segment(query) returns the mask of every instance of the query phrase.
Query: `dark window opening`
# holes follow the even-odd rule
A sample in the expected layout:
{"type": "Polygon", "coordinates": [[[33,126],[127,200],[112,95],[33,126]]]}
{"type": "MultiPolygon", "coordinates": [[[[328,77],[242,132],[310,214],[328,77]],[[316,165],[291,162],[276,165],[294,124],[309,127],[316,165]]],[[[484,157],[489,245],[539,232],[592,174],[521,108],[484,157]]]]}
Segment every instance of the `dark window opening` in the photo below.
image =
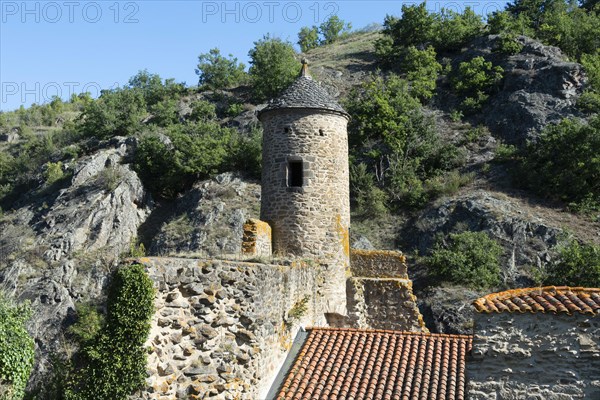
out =
{"type": "Polygon", "coordinates": [[[296,161],[288,161],[288,187],[303,187],[303,164],[301,160],[296,161]]]}
{"type": "Polygon", "coordinates": [[[285,127],[284,130],[285,133],[289,133],[290,132],[290,128],[289,127],[285,127]]]}
{"type": "Polygon", "coordinates": [[[320,136],[324,136],[324,130],[323,129],[319,129],[319,132],[320,136]]]}

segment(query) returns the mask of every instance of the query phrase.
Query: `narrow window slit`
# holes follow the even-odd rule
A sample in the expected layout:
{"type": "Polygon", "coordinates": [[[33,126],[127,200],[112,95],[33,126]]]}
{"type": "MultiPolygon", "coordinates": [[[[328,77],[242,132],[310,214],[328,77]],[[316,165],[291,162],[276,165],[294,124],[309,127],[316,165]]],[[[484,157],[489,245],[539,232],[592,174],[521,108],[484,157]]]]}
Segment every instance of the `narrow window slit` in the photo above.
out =
{"type": "Polygon", "coordinates": [[[303,180],[304,176],[303,169],[303,162],[300,160],[290,160],[288,163],[288,187],[303,187],[303,180]]]}

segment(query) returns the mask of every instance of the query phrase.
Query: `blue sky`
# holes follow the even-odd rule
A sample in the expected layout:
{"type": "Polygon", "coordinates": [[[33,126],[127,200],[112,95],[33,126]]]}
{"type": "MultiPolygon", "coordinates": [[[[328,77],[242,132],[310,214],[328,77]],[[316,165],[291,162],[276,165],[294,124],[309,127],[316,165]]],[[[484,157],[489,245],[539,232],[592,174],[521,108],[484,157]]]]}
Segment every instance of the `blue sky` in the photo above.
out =
{"type": "MultiPolygon", "coordinates": [[[[320,24],[334,13],[357,29],[373,23],[382,23],[386,14],[399,15],[402,4],[417,4],[417,2],[348,0],[344,1],[169,1],[162,0],[124,1],[84,1],[70,0],[44,1],[0,0],[0,110],[9,111],[24,105],[47,102],[54,94],[68,99],[70,93],[88,91],[96,96],[100,90],[124,85],[138,70],[146,69],[161,76],[192,85],[198,82],[194,71],[198,55],[218,46],[223,54],[231,54],[247,64],[247,55],[254,42],[267,33],[295,43],[300,27],[320,24]]],[[[432,12],[444,7],[459,11],[469,5],[481,14],[503,8],[504,1],[428,1],[427,6],[432,12]]]]}

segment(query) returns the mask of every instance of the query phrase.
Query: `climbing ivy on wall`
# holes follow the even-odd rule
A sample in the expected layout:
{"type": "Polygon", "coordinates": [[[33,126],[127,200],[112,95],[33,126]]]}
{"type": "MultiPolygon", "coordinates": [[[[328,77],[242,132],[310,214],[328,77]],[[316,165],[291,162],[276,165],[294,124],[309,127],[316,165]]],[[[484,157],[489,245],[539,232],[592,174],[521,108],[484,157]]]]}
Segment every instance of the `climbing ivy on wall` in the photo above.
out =
{"type": "Polygon", "coordinates": [[[144,386],[146,375],[146,351],[143,345],[149,335],[151,318],[154,311],[153,303],[154,293],[152,282],[141,264],[120,267],[115,273],[108,293],[106,321],[95,340],[82,348],[82,356],[85,365],[77,373],[69,399],[118,400],[125,399],[131,394],[144,386]]]}
{"type": "Polygon", "coordinates": [[[0,293],[0,398],[3,400],[11,400],[22,399],[24,395],[24,390],[30,375],[33,366],[34,356],[34,341],[25,328],[25,324],[31,315],[31,309],[27,304],[17,305],[13,304],[0,293]]]}

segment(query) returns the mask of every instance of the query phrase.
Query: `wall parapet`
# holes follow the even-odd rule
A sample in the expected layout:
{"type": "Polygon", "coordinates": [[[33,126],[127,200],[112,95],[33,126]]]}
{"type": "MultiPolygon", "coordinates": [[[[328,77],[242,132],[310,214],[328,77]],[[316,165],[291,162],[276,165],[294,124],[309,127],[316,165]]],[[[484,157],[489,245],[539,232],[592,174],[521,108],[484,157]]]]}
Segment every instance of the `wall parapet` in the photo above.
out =
{"type": "Polygon", "coordinates": [[[269,257],[272,253],[272,234],[270,225],[266,222],[256,219],[248,219],[243,226],[242,251],[244,255],[250,256],[269,257]]]}
{"type": "Polygon", "coordinates": [[[372,278],[389,278],[408,279],[407,267],[406,262],[406,258],[400,251],[380,250],[367,250],[351,249],[350,254],[350,270],[353,276],[357,277],[372,278]]]}

